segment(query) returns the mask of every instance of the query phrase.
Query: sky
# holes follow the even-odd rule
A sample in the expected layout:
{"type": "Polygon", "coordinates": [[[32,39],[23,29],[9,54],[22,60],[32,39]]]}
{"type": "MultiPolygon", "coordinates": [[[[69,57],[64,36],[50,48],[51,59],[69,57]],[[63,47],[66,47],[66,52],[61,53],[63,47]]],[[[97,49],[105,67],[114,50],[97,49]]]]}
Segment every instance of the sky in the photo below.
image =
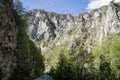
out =
{"type": "MultiPolygon", "coordinates": [[[[71,14],[75,16],[76,15],[80,13],[82,13],[90,11],[94,9],[96,9],[102,6],[107,5],[108,5],[110,1],[113,1],[111,0],[21,0],[22,4],[23,2],[24,7],[28,9],[28,10],[37,9],[42,9],[47,11],[54,12],[62,14],[71,14]]],[[[115,0],[115,2],[120,2],[120,0],[115,0]]]]}

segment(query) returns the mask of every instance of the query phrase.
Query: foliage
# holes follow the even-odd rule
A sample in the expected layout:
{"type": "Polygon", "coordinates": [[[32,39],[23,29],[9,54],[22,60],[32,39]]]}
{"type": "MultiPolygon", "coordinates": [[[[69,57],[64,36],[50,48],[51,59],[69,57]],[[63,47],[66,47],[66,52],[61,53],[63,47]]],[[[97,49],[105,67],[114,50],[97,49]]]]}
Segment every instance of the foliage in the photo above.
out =
{"type": "Polygon", "coordinates": [[[24,8],[22,2],[21,4],[20,0],[13,0],[14,8],[18,14],[18,15],[25,14],[26,13],[26,9],[24,8]]]}
{"type": "MultiPolygon", "coordinates": [[[[47,63],[51,64],[52,68],[49,74],[56,80],[120,80],[120,35],[117,36],[113,39],[107,39],[107,40],[102,42],[100,46],[93,51],[89,53],[87,51],[84,44],[87,37],[86,34],[84,34],[83,39],[79,39],[79,38],[75,40],[76,47],[71,48],[71,49],[69,52],[67,48],[68,46],[68,42],[62,44],[58,46],[52,50],[47,52],[48,53],[44,54],[48,56],[45,56],[48,62],[47,63]]],[[[42,52],[40,50],[36,48],[34,44],[29,38],[27,35],[25,26],[26,24],[26,19],[25,17],[23,21],[23,18],[25,11],[22,4],[19,0],[16,0],[14,3],[14,9],[17,11],[13,11],[16,22],[16,23],[19,29],[18,36],[17,51],[16,56],[17,60],[17,64],[16,73],[14,73],[14,76],[17,76],[11,79],[12,80],[31,80],[36,77],[42,74],[42,73],[44,69],[44,63],[43,58],[40,52],[42,52]]],[[[82,31],[87,30],[83,28],[82,31]]],[[[70,34],[71,34],[71,32],[67,33],[70,34]]],[[[102,7],[105,8],[106,10],[106,7],[102,7]]]]}
{"type": "MultiPolygon", "coordinates": [[[[66,56],[68,54],[68,50],[67,47],[69,42],[66,42],[62,44],[55,47],[54,49],[47,51],[47,53],[44,53],[45,58],[46,60],[46,64],[48,64],[53,67],[56,68],[56,63],[59,61],[59,57],[61,53],[64,53],[66,56]]],[[[69,57],[69,56],[68,55],[68,57],[69,57]]]]}
{"type": "Polygon", "coordinates": [[[111,66],[110,68],[110,63],[105,60],[105,56],[103,55],[101,55],[100,58],[100,62],[99,69],[97,77],[98,80],[114,80],[115,79],[115,75],[112,71],[111,66]]]}
{"type": "Polygon", "coordinates": [[[88,54],[86,50],[82,47],[83,45],[81,44],[84,44],[79,42],[80,39],[78,39],[77,38],[76,43],[77,41],[79,46],[74,49],[71,50],[73,51],[70,51],[69,55],[66,56],[64,53],[64,52],[60,54],[60,56],[57,67],[56,69],[51,69],[50,74],[51,75],[53,76],[55,80],[81,80],[79,79],[84,80],[88,80],[89,78],[93,79],[94,78],[93,75],[93,68],[91,64],[90,66],[90,62],[92,65],[91,61],[92,63],[92,56],[89,54],[88,54]],[[70,56],[69,58],[67,57],[70,56]]]}
{"type": "Polygon", "coordinates": [[[60,54],[60,57],[56,68],[52,68],[49,74],[52,75],[55,80],[119,80],[120,78],[120,65],[119,67],[120,63],[119,55],[120,49],[120,37],[119,35],[113,39],[109,40],[109,42],[107,38],[96,50],[95,50],[89,53],[88,53],[84,47],[84,40],[80,39],[75,40],[77,46],[74,49],[73,47],[69,53],[69,57],[70,55],[69,59],[67,54],[67,57],[64,53],[64,52],[60,54]]]}
{"type": "Polygon", "coordinates": [[[95,48],[97,49],[93,51],[93,53],[95,57],[95,67],[96,65],[99,70],[99,78],[103,78],[107,80],[119,80],[120,78],[120,67],[119,69],[120,65],[120,45],[119,47],[120,43],[120,35],[116,35],[115,37],[110,39],[110,38],[103,42],[102,43],[98,48],[95,48]],[[100,73],[101,71],[101,75],[100,73]]]}
{"type": "Polygon", "coordinates": [[[109,50],[109,55],[110,59],[111,67],[115,70],[116,74],[117,77],[120,78],[120,35],[119,35],[115,37],[110,45],[109,50]]]}
{"type": "MultiPolygon", "coordinates": [[[[18,6],[17,11],[18,9],[17,13],[15,9],[13,12],[14,16],[16,23],[16,24],[18,28],[17,46],[17,50],[15,55],[17,60],[17,65],[15,66],[17,66],[15,71],[13,75],[13,77],[11,77],[11,80],[33,80],[33,79],[38,77],[43,74],[44,68],[44,60],[42,54],[41,56],[41,52],[34,44],[29,38],[26,31],[26,19],[24,18],[23,17],[21,9],[22,9],[21,7],[19,8],[18,6]],[[20,13],[19,15],[17,14],[20,13]]],[[[20,6],[22,6],[21,4],[20,6]]]]}

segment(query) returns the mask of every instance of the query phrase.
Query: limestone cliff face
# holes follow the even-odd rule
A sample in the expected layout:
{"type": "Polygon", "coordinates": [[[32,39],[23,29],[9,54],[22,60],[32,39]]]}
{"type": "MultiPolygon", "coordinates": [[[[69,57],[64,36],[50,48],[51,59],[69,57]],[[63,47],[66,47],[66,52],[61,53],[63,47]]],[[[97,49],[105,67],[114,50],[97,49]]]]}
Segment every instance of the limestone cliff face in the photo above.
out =
{"type": "Polygon", "coordinates": [[[0,0],[0,80],[8,80],[11,74],[15,68],[16,66],[16,56],[15,58],[14,54],[16,48],[17,34],[18,29],[17,31],[17,29],[14,18],[12,12],[13,11],[12,0],[0,0]]]}
{"type": "Polygon", "coordinates": [[[67,41],[71,41],[70,42],[74,41],[74,39],[79,38],[85,38],[85,43],[88,48],[89,49],[93,48],[99,45],[103,39],[104,38],[109,35],[114,35],[120,33],[120,3],[115,3],[111,2],[108,6],[105,6],[98,9],[92,11],[88,13],[79,14],[78,16],[72,16],[69,14],[58,14],[53,12],[49,12],[42,10],[35,9],[30,11],[29,10],[28,17],[29,15],[28,28],[28,33],[30,37],[35,43],[38,47],[42,49],[42,51],[44,51],[52,49],[56,46],[67,41]]]}

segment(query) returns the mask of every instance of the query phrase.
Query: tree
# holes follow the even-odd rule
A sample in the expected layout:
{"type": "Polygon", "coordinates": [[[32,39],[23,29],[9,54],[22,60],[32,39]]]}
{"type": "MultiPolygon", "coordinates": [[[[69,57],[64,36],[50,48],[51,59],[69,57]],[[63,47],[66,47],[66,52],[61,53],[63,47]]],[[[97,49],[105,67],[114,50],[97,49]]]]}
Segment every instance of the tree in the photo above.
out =
{"type": "Polygon", "coordinates": [[[60,54],[60,56],[58,64],[56,69],[52,69],[52,70],[51,72],[55,74],[53,75],[55,79],[56,80],[86,80],[90,79],[93,80],[95,76],[93,75],[95,74],[93,68],[94,70],[92,63],[93,61],[92,60],[93,58],[90,53],[89,55],[88,52],[81,46],[80,46],[75,49],[71,50],[71,52],[69,54],[69,59],[67,54],[67,57],[64,53],[64,52],[60,54]]]}
{"type": "Polygon", "coordinates": [[[95,69],[93,65],[93,59],[94,59],[92,55],[92,53],[88,53],[88,52],[84,47],[84,40],[78,38],[78,39],[75,40],[75,46],[77,47],[71,47],[71,49],[68,54],[67,57],[64,53],[64,51],[60,56],[59,61],[56,69],[52,69],[52,73],[54,73],[55,80],[95,80],[95,69]]]}
{"type": "Polygon", "coordinates": [[[69,72],[70,67],[69,69],[68,67],[70,66],[67,58],[63,52],[61,55],[60,53],[60,56],[58,64],[56,71],[56,76],[58,80],[62,80],[60,79],[65,80],[69,79],[69,74],[68,76],[69,72]]]}
{"type": "Polygon", "coordinates": [[[18,31],[17,41],[17,45],[16,49],[17,47],[16,53],[15,55],[17,59],[16,61],[17,65],[16,63],[16,68],[14,73],[12,77],[11,76],[11,80],[32,80],[36,78],[37,77],[38,77],[43,74],[44,68],[44,59],[42,55],[41,56],[41,52],[29,38],[28,34],[27,36],[26,26],[25,28],[26,24],[26,20],[22,17],[24,17],[23,11],[24,11],[21,1],[20,3],[19,0],[15,0],[18,2],[14,3],[14,5],[18,6],[14,8],[17,10],[13,10],[14,18],[17,26],[19,30],[18,31]]]}
{"type": "Polygon", "coordinates": [[[105,62],[105,58],[102,54],[100,57],[101,60],[99,68],[99,76],[98,74],[99,78],[97,79],[102,80],[115,80],[115,76],[112,72],[112,69],[110,67],[110,63],[106,61],[105,62]]]}
{"type": "Polygon", "coordinates": [[[79,79],[84,80],[92,79],[93,80],[93,79],[95,76],[94,77],[95,72],[94,74],[94,69],[95,69],[93,65],[93,59],[94,59],[92,55],[92,53],[88,53],[87,50],[85,50],[83,46],[78,46],[77,49],[74,49],[71,54],[71,63],[73,70],[74,76],[74,80],[81,80],[79,79]]]}
{"type": "Polygon", "coordinates": [[[14,5],[14,9],[17,11],[18,15],[21,15],[26,13],[26,9],[24,8],[22,3],[18,0],[14,0],[13,3],[14,5]]]}
{"type": "Polygon", "coordinates": [[[110,65],[111,63],[112,70],[114,70],[116,74],[116,77],[120,79],[120,35],[119,35],[115,37],[111,43],[109,49],[110,65]]]}

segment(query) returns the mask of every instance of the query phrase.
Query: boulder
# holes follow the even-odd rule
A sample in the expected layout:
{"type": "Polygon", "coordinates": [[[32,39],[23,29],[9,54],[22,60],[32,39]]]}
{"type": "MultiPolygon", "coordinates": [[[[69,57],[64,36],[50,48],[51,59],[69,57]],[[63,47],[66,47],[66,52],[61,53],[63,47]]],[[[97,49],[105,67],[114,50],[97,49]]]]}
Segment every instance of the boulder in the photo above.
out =
{"type": "Polygon", "coordinates": [[[46,74],[40,77],[35,79],[36,80],[52,80],[54,79],[50,76],[46,74]]]}

